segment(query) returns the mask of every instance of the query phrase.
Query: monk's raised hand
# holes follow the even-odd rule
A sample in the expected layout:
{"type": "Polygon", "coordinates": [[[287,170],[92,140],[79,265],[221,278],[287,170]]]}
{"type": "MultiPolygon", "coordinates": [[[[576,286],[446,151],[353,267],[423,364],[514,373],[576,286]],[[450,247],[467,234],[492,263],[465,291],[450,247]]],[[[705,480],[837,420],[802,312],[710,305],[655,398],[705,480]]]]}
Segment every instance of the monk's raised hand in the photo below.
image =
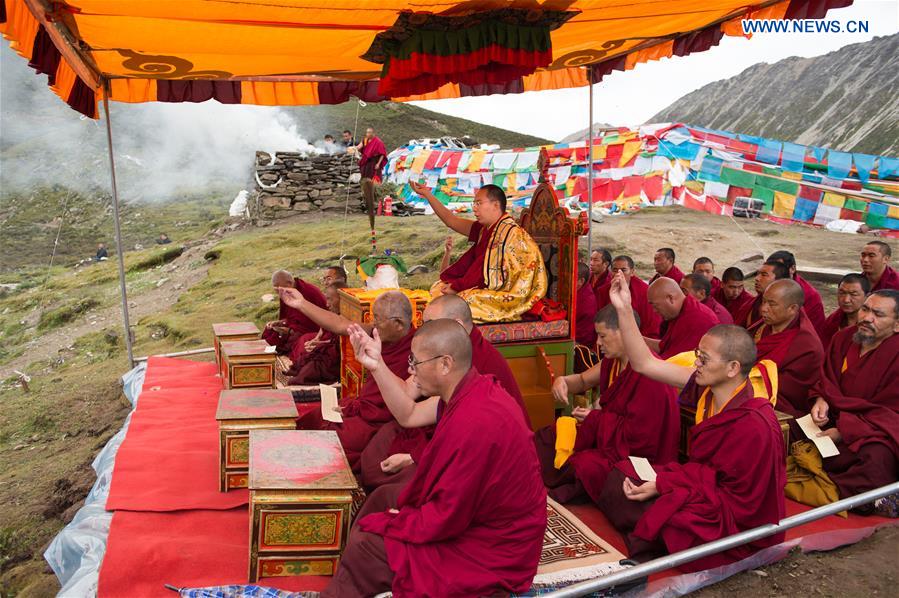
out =
{"type": "Polygon", "coordinates": [[[381,350],[382,346],[377,329],[373,330],[373,337],[369,337],[363,328],[358,324],[353,323],[347,329],[347,333],[354,350],[357,361],[365,368],[372,372],[376,371],[380,365],[381,361],[381,350]]]}
{"type": "Polygon", "coordinates": [[[569,393],[568,386],[565,378],[561,376],[556,378],[552,386],[552,393],[555,401],[564,405],[568,405],[569,401],[568,397],[569,393]]]}
{"type": "Polygon", "coordinates": [[[610,289],[610,301],[617,309],[628,308],[631,304],[631,296],[629,286],[623,273],[619,272],[614,275],[611,282],[610,289]]]}
{"type": "Polygon", "coordinates": [[[813,422],[820,427],[828,422],[829,418],[829,406],[825,400],[821,397],[818,397],[815,402],[810,412],[813,422]]]}
{"type": "Polygon", "coordinates": [[[389,474],[394,474],[413,464],[414,462],[410,454],[407,454],[395,454],[382,461],[380,465],[383,472],[389,474]]]}
{"type": "Polygon", "coordinates": [[[287,287],[277,287],[277,291],[280,298],[283,302],[289,306],[297,309],[301,308],[305,300],[301,292],[295,288],[287,287]]]}
{"type": "Polygon", "coordinates": [[[425,197],[431,193],[429,188],[425,185],[414,181],[410,181],[409,184],[412,190],[417,194],[421,196],[425,197]]]}

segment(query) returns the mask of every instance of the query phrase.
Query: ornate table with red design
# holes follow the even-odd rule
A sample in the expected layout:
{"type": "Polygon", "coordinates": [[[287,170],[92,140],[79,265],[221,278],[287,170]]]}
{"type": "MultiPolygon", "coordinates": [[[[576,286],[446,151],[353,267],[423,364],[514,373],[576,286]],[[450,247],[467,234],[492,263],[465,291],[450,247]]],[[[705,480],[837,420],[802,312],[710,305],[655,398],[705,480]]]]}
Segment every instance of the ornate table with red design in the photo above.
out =
{"type": "Polygon", "coordinates": [[[277,357],[273,347],[263,340],[253,340],[249,341],[221,342],[221,351],[223,356],[222,377],[225,388],[275,387],[275,374],[274,370],[277,357]]]}
{"type": "Polygon", "coordinates": [[[335,431],[250,430],[250,481],[250,535],[249,580],[252,584],[262,577],[305,575],[334,575],[349,534],[354,496],[358,487],[335,431]]]}
{"type": "Polygon", "coordinates": [[[214,345],[216,361],[220,372],[224,372],[224,364],[221,349],[221,343],[226,342],[246,340],[256,340],[260,338],[261,332],[255,323],[251,322],[227,322],[225,323],[215,323],[212,325],[214,338],[213,346],[214,345]]]}
{"type": "Polygon", "coordinates": [[[216,415],[219,425],[220,436],[219,451],[219,488],[222,492],[248,486],[249,448],[249,429],[276,429],[295,430],[298,413],[291,391],[287,390],[261,388],[226,390],[221,391],[216,415]]]}

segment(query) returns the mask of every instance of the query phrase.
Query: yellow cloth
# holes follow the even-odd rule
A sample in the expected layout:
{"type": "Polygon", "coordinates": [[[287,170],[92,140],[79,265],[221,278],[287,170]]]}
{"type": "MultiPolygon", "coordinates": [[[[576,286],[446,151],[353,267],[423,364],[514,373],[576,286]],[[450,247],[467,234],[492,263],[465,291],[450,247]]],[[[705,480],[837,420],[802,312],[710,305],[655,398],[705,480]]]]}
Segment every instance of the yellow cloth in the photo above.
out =
{"type": "Polygon", "coordinates": [[[624,145],[619,163],[619,167],[623,167],[641,151],[642,145],[642,141],[638,140],[626,141],[624,145]]]}
{"type": "Polygon", "coordinates": [[[831,192],[825,192],[823,197],[822,202],[826,205],[834,206],[842,208],[845,203],[845,197],[831,192]]]}
{"type": "Polygon", "coordinates": [[[573,417],[564,416],[557,419],[556,424],[556,440],[555,447],[556,451],[554,465],[555,469],[560,469],[566,462],[573,453],[576,437],[577,430],[576,426],[577,422],[573,417]]]}
{"type": "Polygon", "coordinates": [[[694,351],[686,351],[672,356],[666,359],[667,362],[687,368],[693,369],[696,358],[694,351]]]}
{"type": "Polygon", "coordinates": [[[412,163],[411,170],[416,173],[421,174],[428,159],[431,153],[431,150],[424,149],[416,156],[412,163]]]}
{"type": "MultiPolygon", "coordinates": [[[[787,483],[785,487],[785,494],[787,498],[812,507],[822,506],[836,502],[840,497],[836,486],[823,469],[823,463],[822,458],[814,443],[808,440],[792,443],[791,452],[786,461],[787,483]]],[[[838,514],[844,517],[848,517],[845,511],[838,514]]]]}
{"type": "Polygon", "coordinates": [[[477,172],[479,171],[484,160],[486,155],[486,152],[482,150],[474,150],[471,155],[468,164],[465,169],[466,172],[477,172]]]}
{"type": "Polygon", "coordinates": [[[486,288],[475,288],[462,291],[458,295],[469,303],[475,322],[493,322],[516,321],[546,294],[548,286],[545,266],[540,249],[527,232],[519,226],[511,216],[505,214],[494,228],[484,262],[483,278],[486,288]]]}
{"type": "Polygon", "coordinates": [[[749,380],[753,387],[756,397],[766,397],[773,406],[775,406],[778,392],[778,371],[776,363],[771,360],[764,359],[758,362],[749,373],[749,380]],[[766,384],[762,369],[768,380],[768,384],[766,384]]]}
{"type": "Polygon", "coordinates": [[[792,218],[795,208],[796,196],[784,192],[776,191],[774,193],[775,197],[772,211],[776,216],[784,218],[792,218]]]}

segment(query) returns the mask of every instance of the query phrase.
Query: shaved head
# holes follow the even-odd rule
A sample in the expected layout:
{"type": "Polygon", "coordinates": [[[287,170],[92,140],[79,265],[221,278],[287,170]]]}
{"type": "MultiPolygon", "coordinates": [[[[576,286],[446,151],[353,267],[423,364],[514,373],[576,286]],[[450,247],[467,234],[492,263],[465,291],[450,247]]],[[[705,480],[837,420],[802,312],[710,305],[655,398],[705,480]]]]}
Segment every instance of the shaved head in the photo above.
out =
{"type": "Polygon", "coordinates": [[[649,286],[647,299],[654,310],[665,320],[672,320],[680,314],[685,298],[685,296],[678,283],[672,279],[667,277],[659,278],[649,286]]]}
{"type": "Polygon", "coordinates": [[[773,282],[766,288],[765,293],[767,297],[769,293],[778,295],[783,301],[786,306],[797,305],[803,307],[805,300],[805,294],[800,285],[792,279],[780,279],[773,282]]]}
{"type": "Polygon", "coordinates": [[[424,322],[443,319],[456,320],[470,333],[473,327],[473,322],[471,310],[467,302],[457,295],[451,294],[446,294],[433,299],[427,306],[423,314],[423,318],[424,322]]]}
{"type": "Polygon", "coordinates": [[[294,284],[294,278],[290,272],[285,270],[279,270],[274,272],[271,279],[273,287],[292,287],[294,284]]]}
{"type": "Polygon", "coordinates": [[[421,362],[440,356],[448,356],[453,358],[454,365],[452,371],[467,373],[471,366],[472,356],[472,348],[469,335],[459,323],[450,319],[436,319],[424,323],[415,334],[413,341],[413,353],[416,360],[421,362]]]}
{"type": "Polygon", "coordinates": [[[412,322],[412,307],[409,299],[406,295],[399,291],[388,291],[376,297],[373,307],[373,311],[378,311],[378,315],[384,319],[394,319],[400,321],[407,330],[412,322]]]}
{"type": "Polygon", "coordinates": [[[740,365],[740,371],[743,376],[747,376],[757,361],[757,348],[752,336],[742,327],[734,325],[716,325],[705,334],[720,341],[717,347],[721,359],[727,361],[737,361],[740,365]]]}

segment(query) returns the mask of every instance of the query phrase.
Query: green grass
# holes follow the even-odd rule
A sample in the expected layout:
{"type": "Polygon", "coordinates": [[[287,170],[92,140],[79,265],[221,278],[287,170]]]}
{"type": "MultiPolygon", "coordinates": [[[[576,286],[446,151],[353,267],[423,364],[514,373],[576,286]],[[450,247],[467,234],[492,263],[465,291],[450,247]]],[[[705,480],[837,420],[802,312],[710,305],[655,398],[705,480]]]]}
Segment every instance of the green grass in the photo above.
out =
{"type": "Polygon", "coordinates": [[[92,298],[81,298],[67,305],[46,311],[41,313],[37,326],[37,331],[44,331],[62,326],[76,319],[82,314],[99,305],[100,302],[92,298]]]}

